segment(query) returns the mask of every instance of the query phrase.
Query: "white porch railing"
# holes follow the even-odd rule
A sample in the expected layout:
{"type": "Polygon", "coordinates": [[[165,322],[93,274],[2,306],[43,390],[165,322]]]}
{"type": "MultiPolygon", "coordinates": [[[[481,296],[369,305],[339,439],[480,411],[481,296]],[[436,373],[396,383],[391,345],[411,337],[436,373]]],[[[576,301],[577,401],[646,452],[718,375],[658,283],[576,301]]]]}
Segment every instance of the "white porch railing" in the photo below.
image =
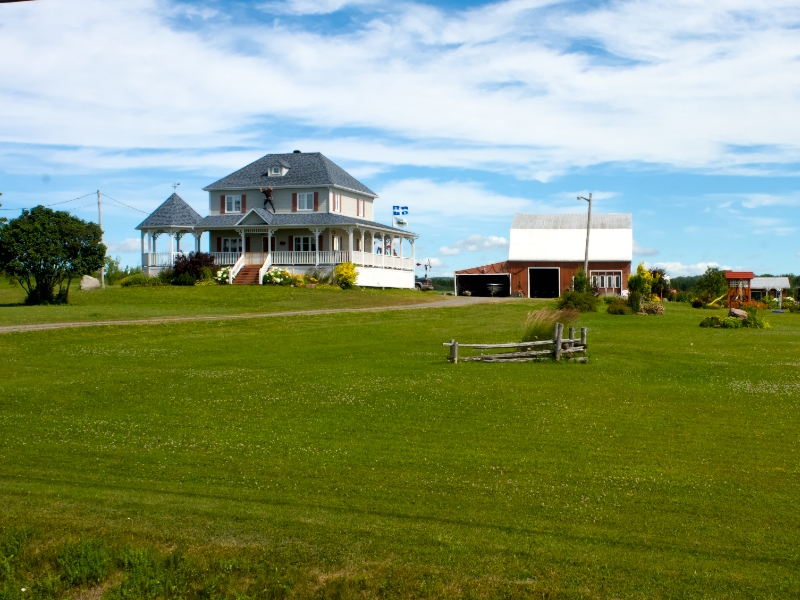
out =
{"type": "Polygon", "coordinates": [[[229,272],[228,281],[229,284],[232,284],[239,272],[245,265],[245,254],[243,253],[237,260],[231,268],[229,272]]]}
{"type": "Polygon", "coordinates": [[[264,276],[271,267],[272,263],[271,259],[271,255],[267,254],[265,259],[259,271],[258,278],[258,284],[262,286],[264,276]]]}
{"type": "Polygon", "coordinates": [[[240,255],[240,252],[211,252],[210,254],[214,257],[215,261],[215,265],[224,266],[230,266],[236,263],[240,255]]]}
{"type": "Polygon", "coordinates": [[[161,252],[159,253],[146,253],[142,254],[142,267],[147,267],[154,266],[163,267],[172,266],[175,256],[181,255],[177,253],[161,252]]]}

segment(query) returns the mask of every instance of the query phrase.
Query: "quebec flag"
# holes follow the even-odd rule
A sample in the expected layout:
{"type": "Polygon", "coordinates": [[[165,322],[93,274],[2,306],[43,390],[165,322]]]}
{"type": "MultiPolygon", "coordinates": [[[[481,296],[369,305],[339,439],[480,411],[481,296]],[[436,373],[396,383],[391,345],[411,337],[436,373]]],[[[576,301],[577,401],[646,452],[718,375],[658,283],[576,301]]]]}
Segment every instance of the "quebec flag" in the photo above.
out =
{"type": "Polygon", "coordinates": [[[399,216],[400,214],[400,206],[393,206],[393,215],[395,216],[399,216]]]}
{"type": "Polygon", "coordinates": [[[403,206],[402,208],[401,206],[402,214],[403,215],[408,215],[408,208],[407,206],[403,206]]]}

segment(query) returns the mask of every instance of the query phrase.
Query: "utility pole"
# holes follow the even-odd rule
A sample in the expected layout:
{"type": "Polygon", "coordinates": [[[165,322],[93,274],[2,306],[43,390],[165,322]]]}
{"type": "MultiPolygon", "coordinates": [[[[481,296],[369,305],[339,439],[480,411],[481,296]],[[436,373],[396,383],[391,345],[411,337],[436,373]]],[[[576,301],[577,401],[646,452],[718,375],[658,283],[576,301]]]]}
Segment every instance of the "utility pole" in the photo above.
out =
{"type": "MultiPolygon", "coordinates": [[[[99,226],[101,230],[101,242],[103,241],[102,220],[102,215],[101,194],[100,190],[97,190],[97,196],[98,214],[99,226]]],[[[104,263],[100,270],[100,280],[102,289],[105,289],[104,272],[104,263]]]]}
{"type": "Polygon", "coordinates": [[[588,212],[587,221],[586,240],[585,254],[584,269],[584,275],[589,279],[588,263],[589,261],[589,246],[591,223],[592,194],[593,193],[589,193],[589,197],[587,198],[580,196],[577,197],[578,200],[584,200],[588,202],[588,212]]]}

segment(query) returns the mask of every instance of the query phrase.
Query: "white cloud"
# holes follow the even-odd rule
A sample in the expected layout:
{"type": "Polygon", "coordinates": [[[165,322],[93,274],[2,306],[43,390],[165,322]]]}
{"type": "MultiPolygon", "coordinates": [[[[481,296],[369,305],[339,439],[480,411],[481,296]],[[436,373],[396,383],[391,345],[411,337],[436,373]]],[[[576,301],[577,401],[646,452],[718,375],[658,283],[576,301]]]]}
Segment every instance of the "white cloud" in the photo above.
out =
{"type": "Polygon", "coordinates": [[[462,240],[457,241],[449,246],[444,246],[439,249],[439,253],[446,256],[457,255],[463,251],[472,252],[507,250],[510,242],[505,238],[498,236],[485,236],[478,234],[474,234],[462,240]]]}
{"type": "MultiPolygon", "coordinates": [[[[192,26],[172,26],[176,5],[156,0],[75,0],[71,2],[25,2],[4,6],[0,53],[0,142],[24,145],[27,153],[38,145],[90,148],[105,159],[96,164],[162,166],[162,154],[185,154],[183,165],[216,155],[263,147],[264,123],[295,123],[324,129],[328,153],[387,164],[420,166],[455,164],[545,180],[570,168],[609,162],[646,162],[683,168],[745,173],[781,172],[800,161],[800,120],[796,119],[800,7],[780,0],[743,0],[703,3],[680,0],[622,1],[577,9],[565,2],[560,10],[541,10],[552,2],[509,0],[473,9],[445,10],[411,2],[384,4],[352,27],[302,31],[294,20],[273,19],[269,24],[234,21],[231,15],[188,14],[192,26]],[[334,130],[347,127],[368,131],[349,140],[338,140],[334,130]],[[574,47],[601,48],[601,53],[576,51],[574,47]]],[[[292,0],[271,7],[289,14],[322,14],[364,2],[292,0]]],[[[80,159],[62,150],[63,161],[80,159]]]]}
{"type": "Polygon", "coordinates": [[[309,15],[317,15],[333,13],[349,6],[355,6],[372,4],[374,0],[287,0],[283,2],[267,2],[258,7],[263,11],[270,14],[309,15]]]}
{"type": "Polygon", "coordinates": [[[641,246],[634,238],[633,243],[633,254],[640,256],[654,256],[659,254],[659,250],[654,248],[649,248],[641,246]]]}
{"type": "Polygon", "coordinates": [[[564,212],[555,206],[524,198],[500,195],[476,183],[454,181],[446,182],[436,182],[426,179],[405,179],[387,184],[381,190],[381,202],[387,205],[404,205],[409,207],[409,217],[410,229],[414,229],[414,222],[441,225],[444,218],[451,222],[459,218],[506,222],[510,228],[510,216],[516,212],[564,212]]]}
{"type": "Polygon", "coordinates": [[[120,253],[137,253],[141,251],[141,240],[134,238],[126,238],[125,240],[119,241],[106,241],[105,243],[108,248],[109,254],[120,253]]]}
{"type": "Polygon", "coordinates": [[[760,194],[747,194],[743,195],[742,206],[746,208],[759,208],[769,206],[784,206],[791,207],[800,206],[800,194],[786,195],[760,194]]]}
{"type": "Polygon", "coordinates": [[[702,262],[686,265],[680,262],[657,262],[653,263],[645,262],[646,268],[655,267],[659,267],[664,269],[672,277],[696,275],[704,273],[708,267],[716,267],[726,271],[732,267],[729,266],[720,266],[720,264],[715,262],[702,262]]]}

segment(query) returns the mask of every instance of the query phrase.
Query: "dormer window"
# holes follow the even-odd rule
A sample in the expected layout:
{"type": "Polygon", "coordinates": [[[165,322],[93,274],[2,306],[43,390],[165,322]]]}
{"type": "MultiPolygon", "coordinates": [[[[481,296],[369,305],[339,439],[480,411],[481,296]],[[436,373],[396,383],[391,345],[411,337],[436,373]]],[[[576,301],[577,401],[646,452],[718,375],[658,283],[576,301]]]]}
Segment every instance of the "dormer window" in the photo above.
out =
{"type": "Polygon", "coordinates": [[[269,168],[269,175],[272,176],[281,176],[282,174],[282,168],[279,166],[273,166],[269,168]]]}

